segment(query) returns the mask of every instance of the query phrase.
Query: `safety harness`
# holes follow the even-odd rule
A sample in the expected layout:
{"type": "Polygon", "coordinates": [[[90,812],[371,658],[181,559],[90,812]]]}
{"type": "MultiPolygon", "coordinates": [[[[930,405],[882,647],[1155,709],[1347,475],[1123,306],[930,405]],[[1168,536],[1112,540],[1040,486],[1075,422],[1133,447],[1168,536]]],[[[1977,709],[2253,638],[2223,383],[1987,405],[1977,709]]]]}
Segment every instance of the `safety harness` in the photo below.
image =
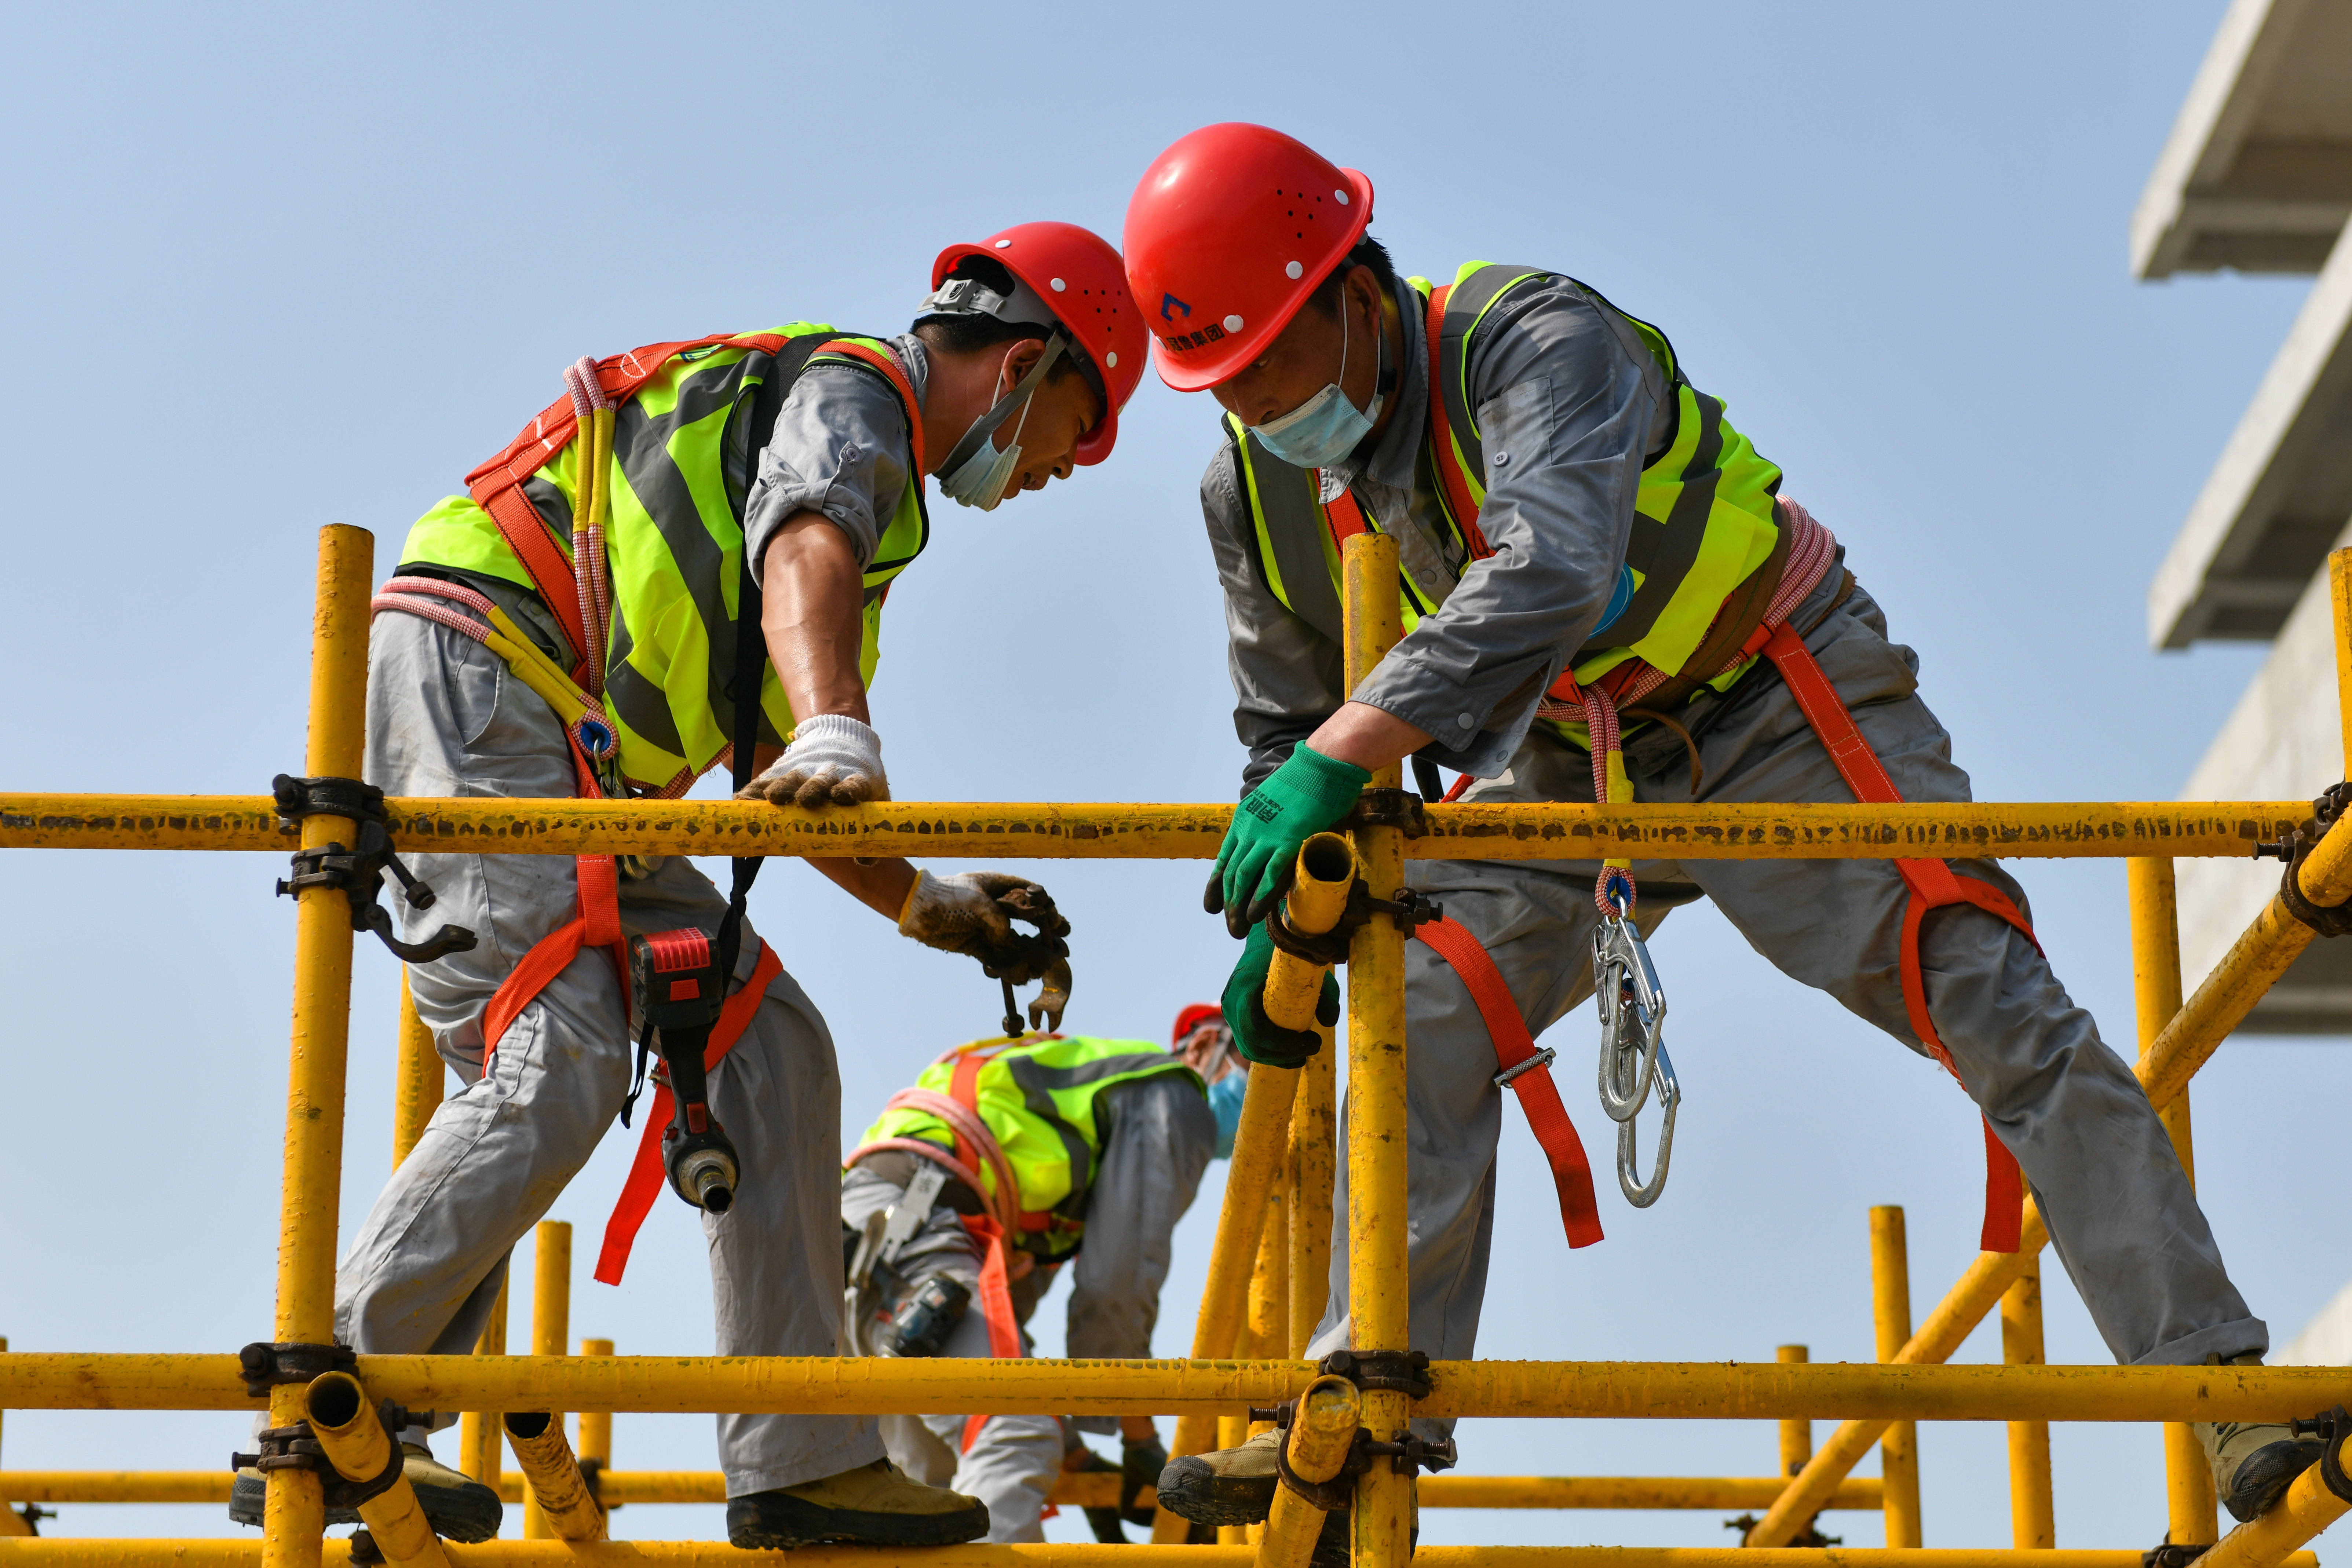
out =
{"type": "MultiPolygon", "coordinates": [[[[1780,496],[1780,543],[1719,614],[1685,671],[1668,673],[1635,658],[1622,662],[1587,686],[1564,670],[1538,703],[1539,718],[1583,720],[1589,727],[1595,800],[1619,805],[1635,798],[1622,759],[1619,716],[1651,703],[1663,710],[1760,655],[1777,668],[1841,775],[1860,802],[1893,805],[1903,798],[1789,617],[1824,578],[1835,559],[1835,538],[1798,503],[1780,496]]],[[[1453,967],[1472,995],[1496,1050],[1499,1083],[1514,1088],[1553,1173],[1569,1244],[1575,1248],[1601,1239],[1590,1164],[1548,1072],[1553,1052],[1535,1049],[1530,1032],[1490,957],[1465,927],[1449,920],[1423,924],[1413,933],[1453,967]]],[[[1958,875],[1942,859],[1905,858],[1895,863],[1909,891],[1900,942],[1900,974],[1909,1023],[1929,1053],[1967,1088],[1928,1012],[1920,953],[1923,920],[1930,910],[1967,903],[2001,919],[2040,947],[2030,924],[2006,894],[1986,883],[1958,875]]],[[[1447,285],[1432,289],[1426,307],[1429,441],[1444,499],[1476,560],[1496,553],[1477,525],[1480,504],[1459,463],[1442,371],[1447,285]]],[[[1987,1119],[1984,1127],[1987,1169],[1980,1247],[2013,1253],[2020,1243],[2022,1173],[1987,1119]]],[[[1593,895],[1603,920],[1629,921],[1637,894],[1629,858],[1605,858],[1593,895]]],[[[1342,491],[1322,508],[1335,549],[1371,526],[1352,493],[1342,491]]]]}
{"type": "MultiPolygon", "coordinates": [[[[495,651],[523,683],[547,701],[565,728],[580,799],[625,798],[632,792],[615,763],[616,742],[601,697],[612,604],[604,542],[614,413],[676,355],[720,344],[754,348],[774,361],[755,398],[746,450],[756,454],[797,376],[818,350],[856,360],[882,375],[900,398],[916,474],[923,472],[921,406],[908,375],[888,354],[841,335],[751,333],[647,345],[599,362],[583,359],[565,370],[566,393],[467,478],[470,495],[492,517],[561,629],[574,662],[566,672],[484,594],[441,577],[394,577],[371,606],[414,615],[462,633],[495,651]],[[523,485],[578,437],[583,438],[580,503],[576,508],[569,561],[523,485]]],[[[701,1077],[737,1044],[782,966],[772,948],[764,948],[744,987],[727,994],[740,951],[745,909],[761,858],[733,858],[730,901],[714,942],[694,928],[637,937],[638,967],[657,977],[661,994],[645,996],[650,1036],[658,1026],[666,1061],[656,1072],[655,1104],[601,1247],[594,1278],[616,1285],[666,1173],[688,1201],[697,1202],[664,1152],[725,1137],[701,1100],[701,1077]]],[[[488,1001],[483,1017],[485,1076],[504,1032],[584,948],[606,948],[620,983],[624,1026],[633,1013],[631,942],[621,927],[615,857],[577,857],[577,916],[536,942],[488,1001]]],[[[741,548],[730,689],[736,724],[728,760],[736,790],[750,783],[760,721],[760,686],[767,659],[760,634],[761,596],[748,548],[741,548]]],[[[681,796],[699,777],[688,769],[648,795],[681,796]]]]}
{"type": "MultiPolygon", "coordinates": [[[[1033,1042],[1038,1037],[968,1043],[934,1060],[954,1064],[948,1095],[918,1087],[900,1089],[886,1104],[886,1110],[913,1110],[936,1118],[948,1128],[954,1143],[951,1149],[922,1138],[885,1138],[859,1146],[845,1159],[845,1167],[875,1152],[898,1152],[934,1163],[974,1194],[988,1212],[958,1217],[982,1254],[978,1299],[987,1326],[992,1359],[1016,1359],[1024,1353],[1010,1292],[1013,1238],[1021,1234],[1040,1234],[1053,1227],[1059,1217],[1052,1213],[1023,1211],[1013,1167],[980,1111],[978,1084],[981,1073],[992,1058],[1011,1046],[1033,1042]],[[992,1188],[980,1172],[983,1162],[995,1180],[992,1188]]],[[[959,1450],[970,1451],[988,1416],[975,1414],[967,1418],[959,1450]]]]}

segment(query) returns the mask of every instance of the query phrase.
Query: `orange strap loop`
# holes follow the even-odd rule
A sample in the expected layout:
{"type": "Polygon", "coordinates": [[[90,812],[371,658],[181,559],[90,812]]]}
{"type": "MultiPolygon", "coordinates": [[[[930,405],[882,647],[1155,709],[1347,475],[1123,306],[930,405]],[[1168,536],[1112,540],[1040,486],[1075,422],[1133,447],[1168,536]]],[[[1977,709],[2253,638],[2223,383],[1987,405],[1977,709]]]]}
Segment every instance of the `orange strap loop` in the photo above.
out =
{"type": "Polygon", "coordinates": [[[1453,968],[1468,991],[1489,1034],[1497,1059],[1551,1168],[1567,1239],[1571,1249],[1603,1240],[1590,1163],[1549,1070],[1538,1059],[1532,1035],[1491,957],[1468,929],[1450,917],[1419,925],[1413,933],[1453,968]]]}
{"type": "MultiPolygon", "coordinates": [[[[963,1215],[960,1220],[982,1254],[978,1296],[988,1331],[992,1359],[1018,1359],[1024,1353],[1011,1299],[1007,1258],[1008,1240],[1000,1225],[984,1215],[963,1215]]],[[[989,1416],[977,1414],[968,1416],[961,1436],[960,1452],[969,1452],[989,1416]]]]}
{"type": "MultiPolygon", "coordinates": [[[[661,1145],[675,1111],[674,1094],[667,1081],[656,1079],[654,1097],[640,1135],[638,1148],[617,1204],[606,1226],[593,1278],[608,1286],[620,1284],[636,1236],[667,1179],[661,1145]]],[[[716,1067],[737,1044],[757,1013],[770,984],[782,973],[781,962],[773,947],[763,943],[760,959],[748,981],[724,1002],[703,1054],[706,1070],[716,1067]]]]}
{"type": "MultiPolygon", "coordinates": [[[[2041,949],[2029,922],[2003,891],[1973,879],[1959,877],[1941,859],[1897,859],[1895,864],[1910,890],[1900,941],[1900,971],[1906,1012],[1915,1033],[1934,1057],[1965,1088],[1965,1081],[1937,1033],[1928,1011],[1920,952],[1924,914],[1933,909],[1968,902],[2003,921],[2041,949]]],[[[1793,628],[1784,622],[1771,628],[1762,651],[1771,659],[1847,784],[1860,802],[1895,804],[1903,799],[1834,688],[1793,628]]],[[[1984,1128],[1987,1170],[1980,1248],[1993,1252],[2016,1252],[2020,1242],[2023,1183],[2018,1163],[1987,1121],[1984,1128]]]]}

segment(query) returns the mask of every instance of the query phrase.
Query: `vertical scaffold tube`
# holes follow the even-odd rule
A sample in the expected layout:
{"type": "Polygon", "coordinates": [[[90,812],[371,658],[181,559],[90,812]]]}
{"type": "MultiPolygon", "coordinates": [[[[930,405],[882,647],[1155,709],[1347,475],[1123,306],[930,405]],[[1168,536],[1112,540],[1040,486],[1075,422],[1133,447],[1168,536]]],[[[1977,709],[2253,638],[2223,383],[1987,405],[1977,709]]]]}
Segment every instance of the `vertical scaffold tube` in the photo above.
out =
{"type": "MultiPolygon", "coordinates": [[[[2021,1551],[2055,1548],[2049,1422],[2018,1421],[2007,1423],[2013,1546],[2021,1551]]],[[[2045,1362],[2039,1268],[2022,1275],[2003,1295],[2000,1310],[2003,1363],[2011,1365],[2042,1365],[2045,1362]]]]}
{"type": "MultiPolygon", "coordinates": [[[[312,887],[299,890],[273,1340],[322,1344],[333,1340],[333,1296],[353,936],[347,898],[338,888],[312,887]]],[[[316,580],[305,773],[357,779],[362,763],[373,538],[365,530],[334,524],[320,530],[316,580]]],[[[263,1568],[318,1568],[324,1521],[320,1480],[307,1469],[282,1468],[266,1471],[263,1568]]],[[[347,818],[318,815],[301,820],[299,844],[305,849],[357,843],[357,825],[347,818]]],[[[305,1385],[289,1383],[271,1390],[270,1425],[288,1427],[303,1418],[305,1385]]]]}
{"type": "MultiPolygon", "coordinates": [[[[1291,1104],[1300,1073],[1257,1064],[1250,1070],[1194,1333],[1192,1360],[1230,1358],[1246,1325],[1247,1299],[1270,1187],[1288,1148],[1291,1104]]],[[[1217,1442],[1217,1416],[1192,1413],[1180,1417],[1170,1447],[1171,1458],[1204,1452],[1217,1442]]],[[[1183,1544],[1188,1522],[1171,1510],[1162,1509],[1155,1520],[1151,1540],[1156,1544],[1183,1544]]]]}
{"type": "MultiPolygon", "coordinates": [[[[578,1424],[578,1452],[580,1464],[590,1478],[593,1491],[601,1474],[612,1468],[613,1416],[608,1413],[581,1413],[578,1424]]],[[[584,1357],[602,1357],[614,1354],[614,1342],[610,1339],[586,1338],[580,1341],[579,1354],[584,1357]]],[[[612,1505],[604,1505],[607,1512],[612,1505]]]]}
{"type": "MultiPolygon", "coordinates": [[[[568,1344],[572,1228],[567,1222],[541,1221],[534,1231],[534,1270],[530,1354],[563,1356],[568,1344]]],[[[557,1538],[543,1505],[542,1478],[534,1473],[532,1457],[550,1454],[549,1440],[563,1447],[562,1469],[570,1471],[568,1479],[558,1473],[545,1478],[569,1495],[577,1491],[584,1503],[584,1491],[562,1431],[563,1412],[510,1413],[501,1421],[526,1480],[524,1533],[526,1539],[557,1538]]],[[[593,1536],[572,1535],[566,1539],[589,1539],[593,1536]]]]}
{"type": "MultiPolygon", "coordinates": [[[[1400,1352],[1410,1349],[1408,1237],[1406,1030],[1402,932],[1391,916],[1377,913],[1352,937],[1349,967],[1349,1277],[1352,1350],[1400,1352]]],[[[1394,539],[1365,531],[1347,540],[1343,559],[1345,655],[1348,690],[1355,690],[1400,637],[1398,556],[1394,539]]],[[[1411,1479],[1388,1464],[1374,1463],[1358,1479],[1351,1556],[1360,1568],[1403,1568],[1410,1552],[1411,1479]]],[[[1360,876],[1371,899],[1393,901],[1402,886],[1402,831],[1394,827],[1367,826],[1353,835],[1360,876]]],[[[1371,1390],[1362,1394],[1362,1424],[1381,1442],[1400,1438],[1410,1416],[1409,1397],[1399,1391],[1371,1390]]],[[[1373,774],[1371,787],[1398,787],[1402,767],[1393,764],[1373,774]]]]}
{"type": "MultiPolygon", "coordinates": [[[[1299,1397],[1286,1442],[1288,1463],[1303,1481],[1318,1484],[1335,1477],[1344,1463],[1360,1420],[1360,1398],[1352,1384],[1338,1377],[1317,1378],[1299,1397]]],[[[1256,1568],[1307,1568],[1327,1514],[1286,1486],[1278,1489],[1259,1543],[1256,1568]]]]}
{"type": "MultiPolygon", "coordinates": [[[[465,1474],[496,1489],[502,1473],[501,1415],[499,1412],[465,1412],[460,1420],[460,1468],[465,1474]]],[[[502,1281],[490,1315],[477,1341],[475,1354],[502,1356],[506,1353],[508,1305],[511,1280],[511,1258],[509,1255],[508,1276],[502,1281]]]]}
{"type": "MultiPolygon", "coordinates": [[[[2174,863],[2168,858],[2134,858],[2126,861],[2137,1026],[2142,1060],[2181,1007],[2184,991],[2178,937],[2178,909],[2174,863]]],[[[2169,1542],[2179,1544],[2208,1545],[2218,1539],[2218,1510],[2210,1467],[2189,1423],[2163,1424],[2169,1542]]],[[[2185,1085],[2176,1099],[2159,1113],[2185,1173],[2194,1185],[2189,1090],[2185,1085]]],[[[2336,579],[2337,563],[2331,557],[2331,578],[2336,579]]]]}
{"type": "MultiPolygon", "coordinates": [[[[373,1480],[399,1462],[399,1452],[357,1380],[344,1373],[329,1373],[315,1379],[301,1392],[313,1434],[331,1464],[344,1479],[361,1484],[373,1480]]],[[[447,1568],[447,1560],[425,1515],[405,1473],[397,1476],[387,1489],[358,1506],[358,1513],[391,1568],[447,1568]]]]}
{"type": "Polygon", "coordinates": [[[404,964],[401,978],[397,1036],[393,1163],[395,1168],[405,1160],[445,1096],[445,1070],[431,1031],[424,1025],[415,1009],[411,994],[407,969],[404,964]]]}
{"type": "Polygon", "coordinates": [[[2328,563],[2336,660],[2338,681],[2339,721],[2343,739],[2344,777],[2352,779],[2352,548],[2331,552],[2328,563]]]}
{"type": "MultiPolygon", "coordinates": [[[[1900,1205],[1878,1205],[1870,1210],[1873,1290],[1877,1360],[1891,1363],[1911,1337],[1906,1219],[1900,1205]]],[[[1906,1421],[1891,1424],[1880,1442],[1885,1543],[1889,1548],[1916,1548],[1922,1544],[1916,1448],[1916,1423],[1906,1421]]]]}
{"type": "Polygon", "coordinates": [[[1291,1118],[1289,1152],[1291,1201],[1288,1206],[1290,1309],[1286,1355],[1302,1358],[1328,1304],[1337,1147],[1335,1037],[1332,1029],[1318,1027],[1323,1042],[1321,1050],[1298,1070],[1291,1118]]]}
{"type": "MultiPolygon", "coordinates": [[[[1808,1419],[1783,1419],[1779,1424],[1779,1474],[1784,1478],[1796,1476],[1811,1459],[1812,1452],[1811,1422],[1808,1419]]],[[[1780,1365],[1809,1363],[1809,1348],[1800,1343],[1777,1346],[1776,1360],[1780,1365]]]]}

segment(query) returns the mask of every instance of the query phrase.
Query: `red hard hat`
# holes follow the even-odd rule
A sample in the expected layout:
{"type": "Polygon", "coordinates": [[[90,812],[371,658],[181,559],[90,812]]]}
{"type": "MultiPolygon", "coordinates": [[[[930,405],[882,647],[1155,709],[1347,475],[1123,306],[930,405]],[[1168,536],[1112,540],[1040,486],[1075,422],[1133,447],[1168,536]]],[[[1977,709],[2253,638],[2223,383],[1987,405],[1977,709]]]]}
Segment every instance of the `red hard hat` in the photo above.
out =
{"type": "Polygon", "coordinates": [[[1165,383],[1178,391],[1199,391],[1229,379],[1262,354],[1321,279],[1361,237],[1370,219],[1374,188],[1364,174],[1335,165],[1288,135],[1262,126],[1230,121],[1194,131],[1165,150],[1142,177],[1128,210],[1123,235],[1129,286],[1153,336],[1155,363],[1165,383]]]}
{"type": "Polygon", "coordinates": [[[1171,1043],[1179,1045],[1205,1021],[1212,1019],[1222,1021],[1223,1016],[1221,1006],[1198,1003],[1186,1006],[1177,1015],[1171,1043]]]}
{"type": "Polygon", "coordinates": [[[1106,240],[1083,227],[1055,221],[1015,225],[981,242],[949,247],[935,260],[932,287],[938,289],[964,258],[982,255],[1000,262],[1041,299],[1091,360],[1101,377],[1110,404],[1103,417],[1079,439],[1074,458],[1079,465],[1097,464],[1108,456],[1117,439],[1118,413],[1140,384],[1148,336],[1128,291],[1120,256],[1106,240]]]}

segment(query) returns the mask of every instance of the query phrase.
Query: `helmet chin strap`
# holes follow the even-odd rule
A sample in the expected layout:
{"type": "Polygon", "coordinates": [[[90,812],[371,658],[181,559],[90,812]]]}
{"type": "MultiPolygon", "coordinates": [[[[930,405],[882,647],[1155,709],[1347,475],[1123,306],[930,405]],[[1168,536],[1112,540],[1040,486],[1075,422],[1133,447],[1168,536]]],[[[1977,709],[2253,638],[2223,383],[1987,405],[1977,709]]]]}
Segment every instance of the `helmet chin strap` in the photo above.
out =
{"type": "Polygon", "coordinates": [[[1024,409],[1040,382],[1065,353],[1067,340],[1057,327],[1047,335],[1045,350],[1034,365],[1007,393],[974,421],[937,469],[941,474],[953,474],[1015,411],[1024,409]]]}

